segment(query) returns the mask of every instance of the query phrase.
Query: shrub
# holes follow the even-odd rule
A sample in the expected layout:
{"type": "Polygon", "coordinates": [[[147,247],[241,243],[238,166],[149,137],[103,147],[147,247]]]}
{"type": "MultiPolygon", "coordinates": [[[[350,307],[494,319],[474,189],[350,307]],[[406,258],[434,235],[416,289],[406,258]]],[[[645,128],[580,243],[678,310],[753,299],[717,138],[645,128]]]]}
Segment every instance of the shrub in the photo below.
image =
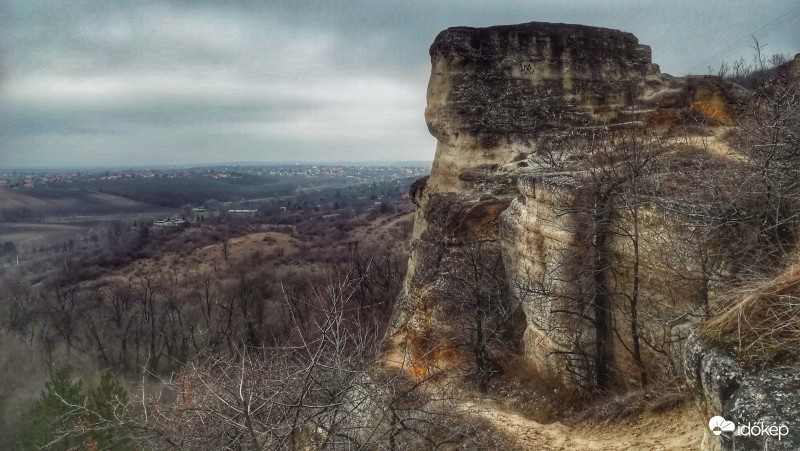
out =
{"type": "Polygon", "coordinates": [[[705,323],[701,330],[702,336],[708,341],[730,350],[745,364],[761,368],[772,365],[800,363],[800,263],[797,263],[773,279],[762,282],[741,293],[739,299],[724,307],[720,312],[705,323]]]}
{"type": "Polygon", "coordinates": [[[64,366],[54,370],[33,410],[31,424],[21,432],[22,439],[20,444],[22,449],[109,449],[124,450],[133,448],[122,427],[125,421],[128,404],[128,399],[125,389],[111,373],[104,373],[96,387],[84,393],[82,381],[75,379],[70,366],[64,366]]]}
{"type": "Polygon", "coordinates": [[[46,384],[34,409],[30,426],[23,433],[24,448],[50,448],[52,444],[59,442],[59,448],[70,449],[75,443],[64,432],[74,429],[81,417],[81,411],[74,406],[84,406],[86,398],[83,393],[81,381],[74,381],[71,367],[65,366],[55,370],[46,384]]]}

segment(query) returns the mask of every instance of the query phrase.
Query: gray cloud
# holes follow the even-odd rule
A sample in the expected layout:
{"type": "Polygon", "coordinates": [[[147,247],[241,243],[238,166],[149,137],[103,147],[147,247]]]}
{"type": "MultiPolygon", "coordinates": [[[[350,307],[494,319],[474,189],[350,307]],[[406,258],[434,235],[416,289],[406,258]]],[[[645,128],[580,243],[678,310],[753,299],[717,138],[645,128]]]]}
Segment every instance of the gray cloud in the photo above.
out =
{"type": "Polygon", "coordinates": [[[765,0],[693,1],[521,1],[310,1],[114,1],[0,0],[0,166],[154,164],[226,161],[431,159],[435,145],[423,122],[425,86],[430,69],[427,50],[435,35],[446,27],[460,25],[480,26],[536,20],[587,24],[628,30],[653,47],[654,60],[669,74],[705,73],[708,67],[749,54],[751,34],[768,44],[768,53],[792,53],[800,39],[800,5],[765,0]]]}

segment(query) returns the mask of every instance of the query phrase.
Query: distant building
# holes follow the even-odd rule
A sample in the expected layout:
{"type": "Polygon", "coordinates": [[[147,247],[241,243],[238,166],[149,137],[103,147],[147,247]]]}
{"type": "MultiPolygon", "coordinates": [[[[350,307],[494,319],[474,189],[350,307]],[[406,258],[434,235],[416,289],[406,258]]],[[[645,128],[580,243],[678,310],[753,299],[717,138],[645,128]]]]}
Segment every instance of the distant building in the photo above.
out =
{"type": "Polygon", "coordinates": [[[233,210],[228,210],[228,213],[233,214],[242,215],[255,216],[258,212],[258,210],[250,209],[231,209],[233,210]]]}
{"type": "Polygon", "coordinates": [[[177,227],[182,225],[186,223],[185,219],[172,217],[167,219],[155,221],[153,224],[153,227],[160,227],[158,228],[167,227],[177,227]]]}

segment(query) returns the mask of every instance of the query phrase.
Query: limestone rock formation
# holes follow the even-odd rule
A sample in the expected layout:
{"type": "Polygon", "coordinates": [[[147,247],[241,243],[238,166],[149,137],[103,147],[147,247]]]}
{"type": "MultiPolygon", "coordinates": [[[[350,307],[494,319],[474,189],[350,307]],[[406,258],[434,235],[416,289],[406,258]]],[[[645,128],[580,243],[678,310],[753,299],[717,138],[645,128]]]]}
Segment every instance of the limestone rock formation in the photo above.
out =
{"type": "Polygon", "coordinates": [[[718,436],[713,435],[709,429],[705,430],[701,447],[703,451],[752,450],[796,450],[800,448],[800,374],[780,368],[755,372],[746,370],[735,360],[720,350],[704,344],[698,335],[691,335],[686,347],[685,362],[686,377],[695,394],[699,409],[708,418],[719,415],[736,424],[736,431],[724,432],[718,436]],[[759,426],[758,430],[739,429],[743,426],[752,428],[753,424],[759,426]]]}
{"type": "MultiPolygon", "coordinates": [[[[786,424],[792,433],[775,442],[774,438],[735,437],[736,449],[799,449],[800,441],[798,377],[776,370],[748,373],[732,358],[688,336],[714,305],[727,277],[761,259],[780,255],[763,246],[798,239],[795,232],[776,228],[773,236],[763,234],[771,212],[758,210],[764,198],[769,202],[773,181],[746,176],[760,167],[760,155],[745,155],[727,145],[737,119],[760,114],[758,99],[800,80],[800,56],[777,70],[784,81],[754,93],[715,77],[674,77],[661,73],[650,57],[650,49],[627,32],[582,26],[533,22],[518,25],[483,28],[454,27],[439,33],[430,49],[432,68],[424,117],[437,144],[431,175],[414,182],[409,195],[417,207],[407,276],[391,322],[389,357],[418,379],[443,368],[466,368],[481,388],[509,362],[551,380],[571,390],[608,392],[617,388],[647,385],[648,374],[685,371],[704,415],[724,415],[728,420],[786,424]],[[756,243],[752,254],[742,251],[747,242],[756,243]],[[740,192],[754,192],[753,197],[734,197],[740,192]],[[766,186],[765,198],[756,192],[766,186]]],[[[705,432],[703,450],[731,450],[734,442],[705,432]]],[[[750,128],[743,140],[758,138],[759,130],[750,128]]],[[[788,146],[796,132],[787,129],[788,146]]]]}
{"type": "MultiPolygon", "coordinates": [[[[578,173],[591,169],[591,163],[582,163],[581,147],[596,131],[631,130],[685,131],[698,124],[714,127],[730,124],[740,109],[745,91],[713,77],[678,78],[663,74],[651,60],[651,50],[630,33],[586,26],[534,22],[517,25],[482,28],[454,27],[439,33],[430,49],[432,66],[425,116],[430,131],[438,140],[431,176],[413,183],[410,194],[417,207],[408,274],[392,323],[392,343],[416,374],[424,374],[431,368],[472,364],[485,373],[497,371],[485,362],[501,360],[496,343],[503,342],[507,350],[519,352],[539,371],[545,370],[569,384],[576,378],[588,379],[602,357],[620,360],[618,367],[633,374],[636,368],[621,349],[631,344],[604,333],[607,341],[601,348],[591,331],[614,319],[586,316],[577,320],[569,316],[569,298],[584,294],[587,284],[607,283],[609,275],[597,275],[591,283],[566,272],[570,259],[587,259],[579,253],[591,238],[582,223],[589,211],[578,173]],[[487,323],[502,335],[486,337],[487,323]],[[567,211],[582,202],[584,214],[567,211]]],[[[685,338],[695,304],[674,307],[674,332],[685,338]]],[[[665,280],[649,280],[641,289],[664,301],[663,292],[674,292],[665,280]]],[[[655,208],[642,207],[641,216],[654,224],[652,234],[668,219],[655,208]]],[[[609,252],[625,255],[629,246],[620,240],[607,239],[609,252]]],[[[633,277],[624,273],[619,280],[633,277]]]]}

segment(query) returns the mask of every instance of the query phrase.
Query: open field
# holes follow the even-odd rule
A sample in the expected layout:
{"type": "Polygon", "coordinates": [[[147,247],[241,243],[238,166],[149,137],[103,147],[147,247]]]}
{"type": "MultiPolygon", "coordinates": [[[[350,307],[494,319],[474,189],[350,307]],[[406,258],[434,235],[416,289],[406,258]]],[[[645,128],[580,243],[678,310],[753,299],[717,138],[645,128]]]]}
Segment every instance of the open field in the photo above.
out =
{"type": "Polygon", "coordinates": [[[99,193],[92,193],[78,190],[56,189],[31,189],[23,191],[12,189],[0,189],[0,208],[26,207],[30,209],[53,214],[68,214],[76,210],[84,213],[105,212],[111,210],[121,210],[137,212],[154,210],[153,205],[111,194],[99,193]]]}
{"type": "Polygon", "coordinates": [[[91,231],[97,224],[90,222],[83,222],[79,223],[62,224],[52,223],[0,223],[0,235],[3,241],[24,242],[39,240],[49,242],[55,242],[61,240],[67,240],[81,234],[91,231]]]}
{"type": "Polygon", "coordinates": [[[0,243],[13,243],[13,250],[5,253],[7,262],[24,261],[52,254],[57,249],[68,248],[70,251],[100,245],[113,223],[119,223],[141,219],[150,219],[172,214],[174,210],[110,194],[96,193],[70,189],[34,188],[21,190],[17,189],[0,189],[0,243]]]}
{"type": "Polygon", "coordinates": [[[0,222],[58,221],[56,218],[85,217],[89,216],[151,213],[155,214],[169,212],[170,210],[150,204],[111,194],[87,192],[79,190],[63,189],[30,189],[22,190],[1,188],[0,193],[0,222]]]}
{"type": "Polygon", "coordinates": [[[76,184],[81,188],[95,190],[151,204],[174,208],[189,204],[197,205],[212,199],[224,202],[237,201],[245,199],[266,199],[297,194],[301,188],[308,188],[313,191],[326,187],[343,186],[347,179],[318,177],[314,178],[301,176],[285,177],[250,177],[222,179],[216,179],[204,177],[160,178],[89,182],[76,184]]]}

